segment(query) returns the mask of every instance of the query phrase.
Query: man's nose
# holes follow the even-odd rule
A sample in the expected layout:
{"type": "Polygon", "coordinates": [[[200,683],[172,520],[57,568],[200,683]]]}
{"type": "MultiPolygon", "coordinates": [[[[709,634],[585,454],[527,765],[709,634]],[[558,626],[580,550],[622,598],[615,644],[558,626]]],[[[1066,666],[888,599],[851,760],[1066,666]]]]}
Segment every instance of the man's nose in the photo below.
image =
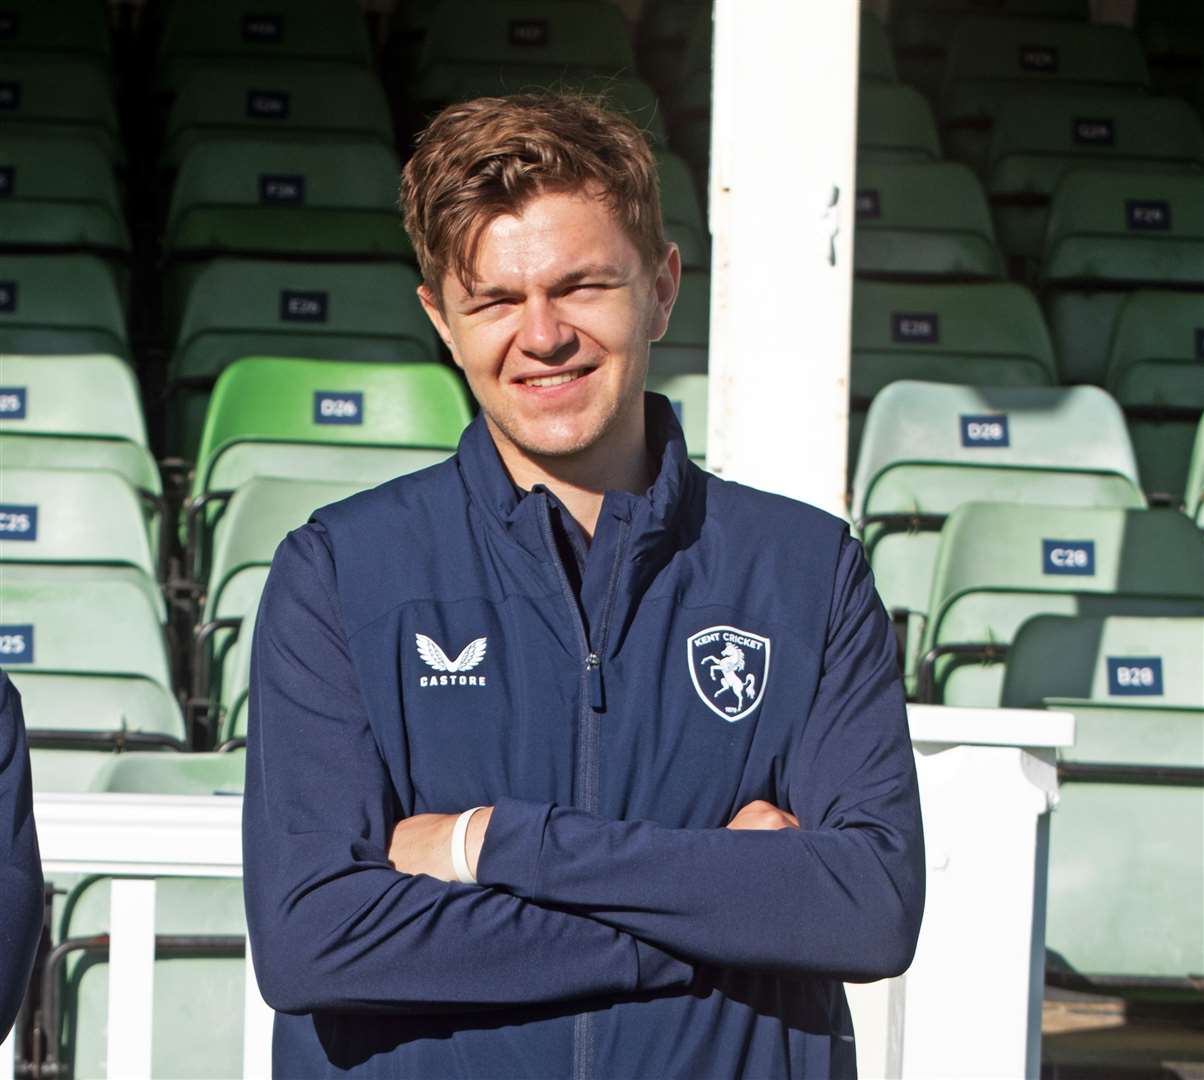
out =
{"type": "Polygon", "coordinates": [[[571,324],[561,318],[554,301],[541,297],[533,297],[524,304],[522,320],[516,343],[526,355],[551,363],[561,362],[565,357],[565,352],[575,346],[576,334],[571,324]]]}

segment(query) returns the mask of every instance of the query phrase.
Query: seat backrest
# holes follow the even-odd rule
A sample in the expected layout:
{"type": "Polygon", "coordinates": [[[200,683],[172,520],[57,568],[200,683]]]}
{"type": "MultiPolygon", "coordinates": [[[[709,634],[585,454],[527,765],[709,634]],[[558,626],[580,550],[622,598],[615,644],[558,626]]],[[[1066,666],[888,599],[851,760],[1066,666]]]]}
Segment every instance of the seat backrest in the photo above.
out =
{"type": "Polygon", "coordinates": [[[1101,505],[1144,506],[1136,465],[1121,411],[1107,393],[1093,387],[987,388],[900,380],[884,388],[875,398],[868,413],[853,489],[853,516],[856,521],[868,514],[917,512],[928,514],[947,514],[966,501],[1008,497],[992,488],[993,484],[1040,486],[1046,497],[1035,501],[1056,501],[1059,485],[1067,489],[1066,501],[1081,503],[1068,489],[1085,478],[1101,505]]]}
{"type": "Polygon", "coordinates": [[[102,68],[79,59],[59,56],[10,54],[5,56],[0,84],[0,111],[5,125],[19,131],[26,125],[34,126],[44,135],[58,134],[89,137],[114,161],[120,160],[120,132],[108,76],[102,68]]]}
{"type": "Polygon", "coordinates": [[[1189,468],[1184,500],[1185,509],[1188,516],[1204,530],[1204,416],[1202,416],[1196,432],[1189,468]]]}
{"type": "Polygon", "coordinates": [[[859,164],[899,161],[935,161],[942,157],[940,142],[931,110],[918,90],[900,83],[868,83],[860,87],[858,97],[857,155],[859,164]]]}
{"type": "Polygon", "coordinates": [[[86,436],[124,439],[146,447],[146,433],[137,383],[131,368],[116,356],[99,355],[49,356],[4,355],[0,365],[0,433],[86,436]]]}
{"type": "Polygon", "coordinates": [[[94,255],[0,255],[0,354],[109,353],[123,357],[127,351],[124,314],[114,279],[105,263],[94,255]]]}
{"type": "Polygon", "coordinates": [[[435,333],[416,296],[419,279],[412,268],[399,264],[363,263],[278,262],[221,258],[212,260],[200,271],[190,291],[172,357],[171,374],[174,379],[212,379],[232,360],[255,355],[334,357],[349,361],[379,361],[434,360],[437,354],[435,333]]]}
{"type": "Polygon", "coordinates": [[[899,278],[1000,278],[1004,269],[996,247],[990,211],[978,180],[964,164],[949,162],[897,162],[893,163],[863,163],[858,167],[854,267],[859,276],[899,278]]]}
{"type": "Polygon", "coordinates": [[[705,461],[707,442],[708,380],[707,374],[691,373],[664,375],[651,372],[647,380],[647,389],[667,397],[682,427],[689,456],[699,462],[705,461]]]}
{"type": "Polygon", "coordinates": [[[893,55],[883,22],[875,13],[867,9],[862,11],[860,22],[858,72],[858,77],[862,82],[873,81],[893,82],[898,79],[893,55]]]}
{"type": "Polygon", "coordinates": [[[4,516],[0,520],[0,562],[120,565],[136,567],[153,580],[154,570],[140,503],[132,487],[122,476],[103,470],[78,471],[6,468],[0,471],[0,500],[4,516]]]}
{"type": "Polygon", "coordinates": [[[1198,293],[1155,290],[1137,290],[1125,300],[1114,327],[1109,353],[1106,383],[1108,390],[1123,405],[1172,407],[1184,410],[1204,410],[1204,381],[1199,372],[1204,357],[1204,296],[1198,293]]]}
{"type": "Polygon", "coordinates": [[[0,55],[11,53],[46,53],[86,60],[106,68],[111,60],[111,42],[105,8],[88,0],[61,0],[53,5],[41,0],[6,0],[5,9],[0,14],[0,55]]]}
{"type": "Polygon", "coordinates": [[[462,382],[450,368],[433,362],[392,365],[331,362],[255,357],[242,360],[228,368],[215,387],[203,432],[192,494],[208,490],[217,458],[238,442],[248,442],[454,449],[472,414],[462,382]]]}
{"type": "Polygon", "coordinates": [[[650,372],[663,376],[687,373],[705,374],[707,370],[709,331],[710,273],[701,269],[683,272],[678,296],[665,335],[658,341],[652,343],[650,354],[650,372]]]}
{"type": "Polygon", "coordinates": [[[666,239],[676,242],[680,249],[683,266],[690,268],[706,268],[710,260],[710,242],[708,230],[692,175],[686,162],[672,151],[658,150],[656,155],[660,184],[662,215],[666,239]]]}
{"type": "Polygon", "coordinates": [[[92,790],[113,793],[194,795],[241,795],[244,787],[245,765],[245,751],[237,750],[224,753],[183,753],[125,754],[115,755],[98,773],[92,782],[92,790]]]}

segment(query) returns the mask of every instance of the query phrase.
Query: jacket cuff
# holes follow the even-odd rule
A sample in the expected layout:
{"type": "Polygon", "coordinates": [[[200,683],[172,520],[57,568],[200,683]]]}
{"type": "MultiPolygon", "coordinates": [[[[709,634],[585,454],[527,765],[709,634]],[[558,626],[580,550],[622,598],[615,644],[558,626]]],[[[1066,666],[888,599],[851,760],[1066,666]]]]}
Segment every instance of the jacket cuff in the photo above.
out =
{"type": "Polygon", "coordinates": [[[476,874],[479,885],[503,889],[517,896],[533,901],[537,899],[538,866],[546,825],[554,804],[528,801],[502,797],[495,802],[478,861],[476,874]]]}
{"type": "Polygon", "coordinates": [[[695,973],[693,966],[637,938],[633,938],[636,952],[636,983],[634,989],[638,991],[647,991],[688,988],[692,984],[695,973]]]}

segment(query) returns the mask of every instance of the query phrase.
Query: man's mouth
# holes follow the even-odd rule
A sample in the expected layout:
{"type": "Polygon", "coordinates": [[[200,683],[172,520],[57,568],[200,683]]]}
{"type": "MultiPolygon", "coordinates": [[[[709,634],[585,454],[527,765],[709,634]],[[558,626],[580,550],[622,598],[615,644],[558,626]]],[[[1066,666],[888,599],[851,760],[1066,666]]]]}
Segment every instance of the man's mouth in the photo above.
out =
{"type": "Polygon", "coordinates": [[[578,380],[594,369],[587,368],[550,375],[533,377],[520,380],[522,385],[535,388],[546,388],[560,386],[578,380]]]}

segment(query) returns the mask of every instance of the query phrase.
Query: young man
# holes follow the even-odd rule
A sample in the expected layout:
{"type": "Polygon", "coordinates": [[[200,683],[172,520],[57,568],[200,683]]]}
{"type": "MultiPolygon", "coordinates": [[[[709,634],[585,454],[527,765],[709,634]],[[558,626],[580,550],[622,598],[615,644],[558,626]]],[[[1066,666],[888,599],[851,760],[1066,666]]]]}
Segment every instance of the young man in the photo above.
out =
{"type": "Polygon", "coordinates": [[[579,99],[517,96],[449,108],[428,127],[402,177],[405,216],[425,280],[419,296],[482,408],[451,461],[321,510],[279,548],[259,612],[254,652],[245,817],[247,914],[259,983],[278,1014],[273,1055],[279,1076],[550,1077],[785,1077],[854,1075],[853,1035],[840,980],[872,980],[904,971],[914,951],[923,900],[922,840],[915,777],[892,634],[861,552],[841,522],[799,503],[720,481],[691,465],[669,402],[643,391],[650,342],[665,332],[679,281],[679,254],[662,236],[654,158],[633,125],[579,99]]]}

